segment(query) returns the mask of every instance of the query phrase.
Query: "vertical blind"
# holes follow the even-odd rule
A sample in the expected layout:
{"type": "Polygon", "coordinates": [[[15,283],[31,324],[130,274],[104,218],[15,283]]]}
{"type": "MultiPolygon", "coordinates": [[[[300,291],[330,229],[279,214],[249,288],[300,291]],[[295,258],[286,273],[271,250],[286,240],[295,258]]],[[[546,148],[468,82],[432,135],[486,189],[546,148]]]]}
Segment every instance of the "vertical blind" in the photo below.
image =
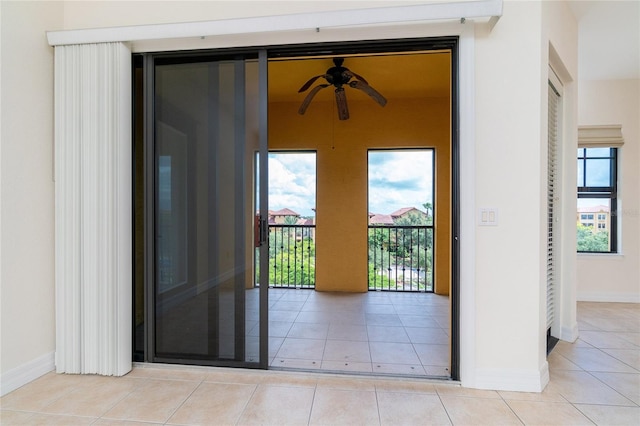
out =
{"type": "Polygon", "coordinates": [[[56,241],[55,246],[56,284],[56,370],[60,373],[123,375],[131,370],[131,335],[132,243],[131,100],[131,51],[122,43],[92,44],[60,46],[55,47],[55,219],[56,241]]]}
{"type": "Polygon", "coordinates": [[[547,329],[552,326],[554,319],[556,280],[556,257],[557,221],[556,217],[557,213],[557,202],[559,198],[557,193],[559,172],[558,167],[559,120],[560,104],[560,95],[551,82],[549,82],[548,93],[548,151],[547,184],[547,254],[546,258],[547,272],[547,329]]]}

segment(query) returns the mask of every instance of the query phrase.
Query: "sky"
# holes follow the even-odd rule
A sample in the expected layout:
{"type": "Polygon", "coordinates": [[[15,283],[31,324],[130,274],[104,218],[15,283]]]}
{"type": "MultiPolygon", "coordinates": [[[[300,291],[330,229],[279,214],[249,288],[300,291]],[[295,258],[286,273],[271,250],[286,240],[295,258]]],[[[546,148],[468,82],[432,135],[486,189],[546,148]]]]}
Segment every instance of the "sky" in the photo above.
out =
{"type": "MultiPolygon", "coordinates": [[[[369,212],[381,214],[388,214],[403,207],[415,207],[424,211],[423,204],[432,201],[433,163],[431,150],[406,150],[402,151],[369,151],[369,212]]],[[[316,189],[316,164],[315,153],[269,153],[269,210],[288,208],[304,216],[314,216],[316,189]]]]}
{"type": "Polygon", "coordinates": [[[302,216],[314,216],[316,193],[316,153],[269,153],[269,210],[277,210],[288,208],[298,213],[302,216]]]}
{"type": "MultiPolygon", "coordinates": [[[[610,148],[593,148],[587,149],[587,157],[592,159],[586,159],[587,166],[586,182],[584,182],[584,173],[585,161],[580,158],[585,156],[584,148],[579,148],[578,153],[577,182],[578,186],[586,185],[587,186],[608,186],[610,182],[610,160],[596,157],[608,157],[610,154],[610,148]]],[[[578,208],[585,207],[592,207],[600,205],[604,205],[609,206],[610,202],[607,198],[578,198],[577,203],[578,208]]]]}

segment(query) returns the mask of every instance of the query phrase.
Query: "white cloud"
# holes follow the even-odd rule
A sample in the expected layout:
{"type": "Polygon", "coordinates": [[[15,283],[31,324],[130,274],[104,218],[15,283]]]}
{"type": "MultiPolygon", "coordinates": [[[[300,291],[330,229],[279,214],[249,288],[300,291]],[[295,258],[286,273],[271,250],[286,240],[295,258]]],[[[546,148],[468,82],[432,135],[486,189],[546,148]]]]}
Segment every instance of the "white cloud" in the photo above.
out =
{"type": "Polygon", "coordinates": [[[274,210],[289,208],[304,216],[311,216],[315,213],[310,209],[315,208],[316,179],[315,166],[315,153],[269,153],[269,209],[274,210]]]}
{"type": "MultiPolygon", "coordinates": [[[[388,214],[402,207],[415,207],[423,210],[422,205],[428,201],[433,202],[433,171],[432,150],[406,150],[402,151],[371,151],[369,159],[369,210],[376,213],[388,214]]],[[[316,200],[316,153],[269,153],[269,209],[274,210],[289,208],[305,216],[313,216],[316,200]]]]}
{"type": "Polygon", "coordinates": [[[433,169],[432,150],[409,150],[405,151],[372,151],[369,155],[369,210],[376,213],[388,214],[402,207],[415,207],[423,210],[422,205],[428,201],[433,202],[433,169]]]}

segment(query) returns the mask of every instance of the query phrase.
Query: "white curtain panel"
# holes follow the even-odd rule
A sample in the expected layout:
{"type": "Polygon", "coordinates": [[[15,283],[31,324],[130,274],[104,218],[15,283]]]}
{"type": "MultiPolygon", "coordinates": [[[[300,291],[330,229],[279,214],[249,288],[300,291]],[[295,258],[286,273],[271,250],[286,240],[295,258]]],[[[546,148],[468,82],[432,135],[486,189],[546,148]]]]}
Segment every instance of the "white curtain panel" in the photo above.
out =
{"type": "Polygon", "coordinates": [[[132,225],[131,52],[122,42],[55,46],[55,138],[56,314],[56,370],[60,373],[123,375],[131,370],[132,344],[132,225]]]}

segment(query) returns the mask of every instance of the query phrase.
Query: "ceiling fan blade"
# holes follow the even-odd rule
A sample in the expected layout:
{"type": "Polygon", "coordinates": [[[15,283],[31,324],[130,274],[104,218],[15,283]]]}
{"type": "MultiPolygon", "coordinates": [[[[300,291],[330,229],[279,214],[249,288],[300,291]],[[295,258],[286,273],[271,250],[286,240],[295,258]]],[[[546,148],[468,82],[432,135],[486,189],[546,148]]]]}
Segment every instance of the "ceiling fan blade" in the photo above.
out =
{"type": "Polygon", "coordinates": [[[315,76],[310,79],[299,89],[298,93],[300,93],[306,91],[318,78],[323,77],[325,76],[323,75],[317,75],[319,76],[315,76]]]}
{"type": "Polygon", "coordinates": [[[299,114],[303,115],[308,107],[314,96],[322,89],[331,86],[328,84],[322,84],[313,88],[307,95],[303,101],[298,111],[299,114]]]}
{"type": "Polygon", "coordinates": [[[350,74],[350,77],[354,77],[359,80],[365,83],[366,84],[368,84],[367,80],[361,76],[354,72],[350,70],[345,71],[350,74]]]}
{"type": "Polygon", "coordinates": [[[339,120],[346,120],[349,118],[349,114],[346,97],[345,92],[343,87],[338,87],[335,91],[336,100],[339,120]]]}
{"type": "Polygon", "coordinates": [[[357,80],[349,82],[349,86],[353,88],[358,89],[364,92],[372,98],[379,104],[384,107],[387,102],[386,98],[370,86],[362,81],[357,80]]]}

